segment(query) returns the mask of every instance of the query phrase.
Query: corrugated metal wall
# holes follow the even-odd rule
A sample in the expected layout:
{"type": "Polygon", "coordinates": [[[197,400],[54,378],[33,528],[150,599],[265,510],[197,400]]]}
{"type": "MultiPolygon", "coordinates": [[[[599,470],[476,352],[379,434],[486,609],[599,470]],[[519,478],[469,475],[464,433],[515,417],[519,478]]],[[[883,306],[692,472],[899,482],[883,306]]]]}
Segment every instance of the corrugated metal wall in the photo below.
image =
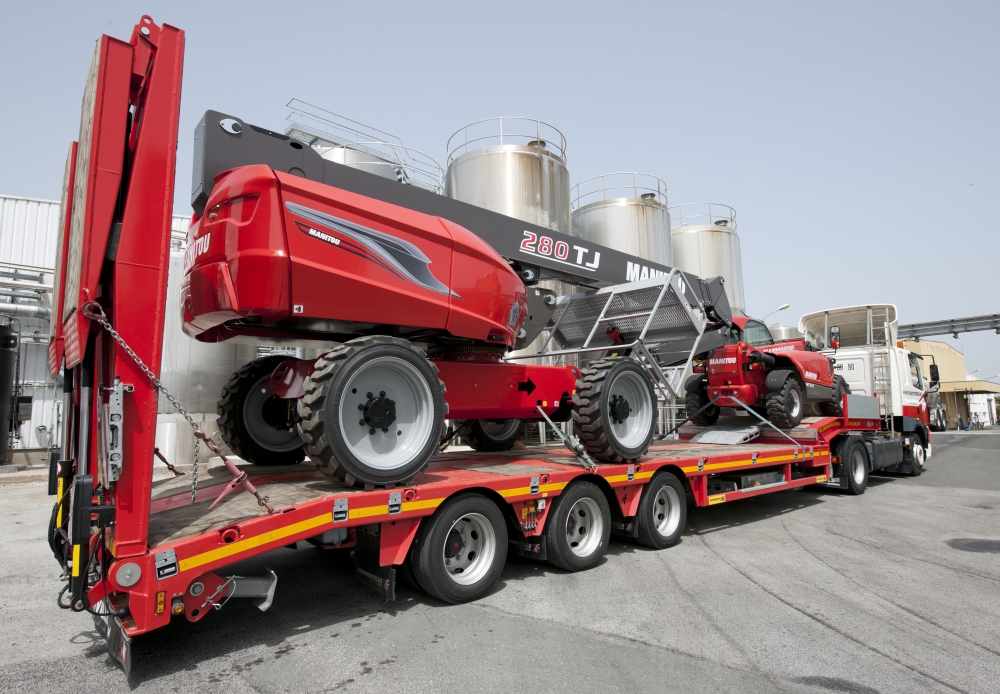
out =
{"type": "MultiPolygon", "coordinates": [[[[43,273],[43,286],[52,287],[60,213],[60,202],[0,195],[0,270],[20,270],[27,273],[43,273]]],[[[20,448],[48,447],[50,434],[58,441],[61,413],[61,389],[48,374],[48,321],[31,318],[21,318],[20,377],[24,387],[24,394],[33,397],[31,421],[22,424],[20,448]]],[[[190,218],[186,216],[174,215],[172,225],[173,249],[181,249],[190,218]]],[[[17,302],[38,305],[37,301],[0,296],[0,303],[17,302]]],[[[51,308],[51,291],[43,293],[41,305],[51,308]]],[[[0,289],[4,281],[0,277],[0,289]]],[[[27,284],[18,280],[19,285],[27,284]]]]}

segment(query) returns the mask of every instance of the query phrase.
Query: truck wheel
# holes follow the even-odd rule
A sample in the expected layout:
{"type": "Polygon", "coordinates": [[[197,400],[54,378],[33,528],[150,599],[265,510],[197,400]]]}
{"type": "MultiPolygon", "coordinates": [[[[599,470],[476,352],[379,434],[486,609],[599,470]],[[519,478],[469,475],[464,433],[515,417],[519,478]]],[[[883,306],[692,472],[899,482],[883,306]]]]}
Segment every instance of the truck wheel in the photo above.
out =
{"type": "Polygon", "coordinates": [[[611,463],[638,460],[647,450],[654,434],[657,417],[656,397],[650,377],[640,365],[628,358],[600,359],[581,371],[582,377],[576,381],[576,392],[573,397],[574,408],[572,413],[575,431],[591,456],[598,460],[611,463]]]}
{"type": "Polygon", "coordinates": [[[802,420],[804,412],[804,399],[801,386],[797,378],[789,376],[785,381],[780,389],[769,393],[766,397],[768,418],[773,423],[780,428],[791,429],[798,425],[802,420]]]}
{"type": "Polygon", "coordinates": [[[596,565],[604,555],[610,538],[611,525],[609,504],[603,492],[593,482],[579,481],[568,486],[555,501],[545,525],[546,548],[548,561],[556,567],[569,571],[579,571],[589,569],[596,565]]]}
{"type": "Polygon", "coordinates": [[[926,451],[920,439],[914,436],[911,454],[911,471],[909,474],[914,477],[921,475],[925,468],[926,456],[926,451]]]}
{"type": "Polygon", "coordinates": [[[669,472],[660,472],[645,487],[636,518],[639,543],[655,549],[664,549],[678,543],[686,522],[686,498],[684,489],[679,479],[669,472]]]}
{"type": "Polygon", "coordinates": [[[819,403],[819,408],[821,415],[829,417],[843,417],[842,395],[846,394],[850,394],[850,388],[842,376],[835,375],[833,379],[833,394],[829,402],[819,403]]]}
{"type": "Polygon", "coordinates": [[[255,465],[277,465],[297,463],[304,459],[303,441],[296,427],[297,413],[295,400],[278,398],[270,388],[271,375],[280,363],[287,360],[288,356],[276,355],[255,360],[238,369],[223,387],[217,409],[219,417],[217,423],[223,440],[238,457],[255,465]]]}
{"type": "Polygon", "coordinates": [[[843,445],[840,455],[840,474],[847,477],[847,489],[849,493],[856,495],[863,494],[868,486],[869,476],[869,463],[867,450],[863,442],[857,437],[848,437],[848,441],[843,445]]]}
{"type": "Polygon", "coordinates": [[[472,601],[484,596],[495,584],[505,564],[508,542],[506,521],[496,504],[480,494],[467,492],[448,499],[430,518],[423,521],[411,551],[411,569],[419,585],[429,594],[445,602],[456,604],[472,601]]]}
{"type": "Polygon", "coordinates": [[[521,435],[523,424],[522,419],[502,419],[498,420],[473,420],[468,422],[468,443],[475,451],[501,451],[510,450],[521,435]]]}
{"type": "Polygon", "coordinates": [[[411,480],[424,469],[437,448],[447,406],[443,397],[444,385],[437,377],[437,369],[422,352],[403,339],[383,336],[372,336],[352,340],[332,350],[319,359],[305,383],[305,395],[299,401],[300,431],[310,457],[322,473],[341,479],[350,486],[358,483],[390,487],[411,480]]]}
{"type": "MultiPolygon", "coordinates": [[[[687,393],[685,400],[685,411],[690,414],[697,412],[709,403],[709,398],[706,390],[703,388],[696,391],[687,393]]],[[[721,410],[718,406],[713,405],[696,416],[691,418],[692,423],[699,426],[711,426],[715,424],[719,418],[721,410]]]]}

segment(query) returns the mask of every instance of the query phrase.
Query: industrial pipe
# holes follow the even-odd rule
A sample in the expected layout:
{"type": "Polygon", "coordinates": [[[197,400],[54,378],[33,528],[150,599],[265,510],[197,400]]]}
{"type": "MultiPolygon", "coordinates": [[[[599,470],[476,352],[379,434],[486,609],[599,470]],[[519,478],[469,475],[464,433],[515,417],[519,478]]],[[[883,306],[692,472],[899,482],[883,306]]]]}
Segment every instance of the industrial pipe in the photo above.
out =
{"type": "Polygon", "coordinates": [[[51,316],[51,309],[44,306],[38,306],[4,303],[0,305],[0,314],[23,317],[44,319],[49,320],[51,316]]]}

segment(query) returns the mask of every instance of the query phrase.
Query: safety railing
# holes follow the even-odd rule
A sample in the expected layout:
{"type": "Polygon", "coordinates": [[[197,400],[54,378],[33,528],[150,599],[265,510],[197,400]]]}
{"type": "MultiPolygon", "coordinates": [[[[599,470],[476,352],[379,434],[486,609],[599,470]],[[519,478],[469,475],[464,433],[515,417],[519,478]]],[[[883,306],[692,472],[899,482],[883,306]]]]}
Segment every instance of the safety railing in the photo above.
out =
{"type": "Polygon", "coordinates": [[[667,186],[664,181],[653,175],[639,172],[616,172],[593,177],[580,182],[571,189],[571,209],[575,210],[592,203],[605,200],[627,198],[652,200],[664,206],[668,205],[667,186]]]}
{"type": "Polygon", "coordinates": [[[450,166],[454,159],[476,149],[492,146],[515,145],[538,149],[556,157],[565,163],[566,157],[566,140],[563,134],[553,126],[537,119],[521,117],[495,117],[474,122],[465,126],[454,133],[446,143],[447,159],[446,165],[450,166]]]}
{"type": "Polygon", "coordinates": [[[736,230],[736,211],[731,207],[722,203],[688,203],[667,208],[671,216],[671,228],[682,226],[721,226],[736,230]]]}

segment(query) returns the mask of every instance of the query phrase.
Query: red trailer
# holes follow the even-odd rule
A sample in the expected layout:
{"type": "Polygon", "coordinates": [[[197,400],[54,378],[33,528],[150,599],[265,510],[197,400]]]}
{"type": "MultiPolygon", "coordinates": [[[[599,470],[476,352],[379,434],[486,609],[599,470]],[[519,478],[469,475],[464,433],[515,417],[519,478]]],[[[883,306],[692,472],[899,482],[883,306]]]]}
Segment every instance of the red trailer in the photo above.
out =
{"type": "MultiPolygon", "coordinates": [[[[143,17],[127,42],[105,36],[99,41],[85,92],[79,144],[66,180],[65,237],[57,270],[59,302],[52,365],[65,371],[67,434],[61,459],[53,463],[50,491],[56,496],[49,541],[68,578],[59,603],[68,609],[90,612],[106,635],[112,655],[129,670],[131,640],[177,618],[198,621],[233,597],[252,597],[263,610],[270,606],[278,578],[228,576],[229,564],[304,540],[324,548],[352,548],[359,578],[392,600],[398,574],[436,598],[455,604],[486,595],[499,577],[509,548],[569,571],[585,570],[600,562],[612,532],[664,549],[680,540],[689,504],[704,506],[809,485],[832,484],[861,494],[878,447],[879,410],[876,399],[844,395],[842,417],[809,418],[791,431],[748,425],[749,417],[680,430],[681,440],[655,443],[639,458],[616,464],[594,463],[582,447],[438,455],[410,482],[383,489],[352,487],[306,463],[270,467],[232,464],[194,474],[153,481],[154,439],[162,344],[184,32],[143,17]]],[[[538,412],[547,418],[553,404],[538,401],[538,412]]],[[[203,444],[221,452],[201,433],[203,444]]]]}

